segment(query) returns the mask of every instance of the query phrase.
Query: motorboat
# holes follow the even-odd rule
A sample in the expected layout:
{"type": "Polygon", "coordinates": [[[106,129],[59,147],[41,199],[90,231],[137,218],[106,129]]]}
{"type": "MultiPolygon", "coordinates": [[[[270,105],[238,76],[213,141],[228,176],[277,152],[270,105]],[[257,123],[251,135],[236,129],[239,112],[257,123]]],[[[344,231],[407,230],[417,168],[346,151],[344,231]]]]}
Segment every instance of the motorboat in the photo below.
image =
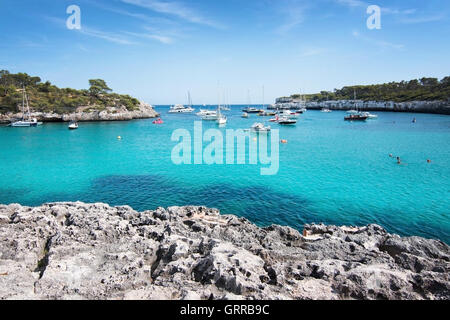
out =
{"type": "Polygon", "coordinates": [[[275,118],[270,119],[269,121],[272,122],[278,122],[279,118],[277,114],[275,117],[275,118]]]}
{"type": "Polygon", "coordinates": [[[205,114],[201,116],[202,120],[209,121],[214,121],[218,120],[219,117],[218,116],[217,112],[210,112],[212,113],[205,114]]]}
{"type": "Polygon", "coordinates": [[[196,110],[191,107],[187,107],[183,105],[180,104],[176,105],[175,105],[170,108],[169,113],[191,113],[195,111],[196,110]]]}
{"type": "Polygon", "coordinates": [[[269,126],[264,126],[264,124],[260,123],[256,123],[252,125],[251,130],[254,132],[269,132],[271,131],[271,127],[269,126]]]}
{"type": "Polygon", "coordinates": [[[75,121],[71,121],[69,124],[68,129],[71,130],[75,130],[79,128],[77,127],[79,127],[77,122],[75,121]]]}
{"type": "Polygon", "coordinates": [[[35,118],[31,118],[30,107],[29,108],[28,96],[27,96],[25,87],[23,87],[22,111],[22,119],[12,122],[11,122],[10,126],[13,127],[36,127],[43,124],[42,122],[37,122],[39,121],[35,118]]]}
{"type": "Polygon", "coordinates": [[[196,115],[201,117],[207,115],[212,114],[216,114],[216,110],[212,110],[200,109],[200,110],[196,115]]]}
{"type": "Polygon", "coordinates": [[[241,117],[244,118],[249,118],[249,117],[248,113],[246,113],[244,112],[241,117]]]}
{"type": "Polygon", "coordinates": [[[244,112],[249,114],[254,113],[260,113],[261,111],[261,110],[256,108],[250,107],[247,108],[242,110],[244,112]]]}
{"type": "Polygon", "coordinates": [[[324,108],[320,110],[322,111],[320,112],[325,113],[331,113],[332,111],[328,108],[324,108]]]}
{"type": "Polygon", "coordinates": [[[279,115],[280,118],[298,118],[299,116],[300,115],[292,111],[288,110],[283,110],[279,115]]]}
{"type": "Polygon", "coordinates": [[[356,110],[348,110],[347,113],[350,114],[357,114],[360,113],[356,110]]]}
{"type": "Polygon", "coordinates": [[[372,114],[369,112],[365,112],[361,113],[363,116],[367,116],[368,119],[374,119],[378,118],[378,115],[372,114]]]}
{"type": "Polygon", "coordinates": [[[350,114],[350,115],[345,117],[344,120],[347,121],[365,121],[369,118],[367,116],[359,113],[355,114],[350,114]]]}
{"type": "Polygon", "coordinates": [[[280,118],[279,118],[277,122],[281,125],[295,125],[297,123],[297,119],[295,119],[287,117],[282,117],[280,118]]]}

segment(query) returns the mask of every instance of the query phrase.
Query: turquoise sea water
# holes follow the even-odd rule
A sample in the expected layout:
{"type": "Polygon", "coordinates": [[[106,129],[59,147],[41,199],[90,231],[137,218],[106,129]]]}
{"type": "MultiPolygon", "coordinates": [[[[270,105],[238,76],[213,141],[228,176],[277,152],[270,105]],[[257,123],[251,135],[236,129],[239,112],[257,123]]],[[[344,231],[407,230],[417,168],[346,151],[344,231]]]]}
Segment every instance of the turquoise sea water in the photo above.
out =
{"type": "MultiPolygon", "coordinates": [[[[185,128],[192,132],[196,115],[168,115],[166,106],[157,108],[166,124],[159,126],[153,125],[151,120],[124,122],[80,123],[80,130],[69,131],[66,124],[47,124],[38,128],[20,128],[0,127],[0,203],[19,203],[32,206],[55,201],[105,202],[114,205],[129,205],[138,210],[143,210],[176,205],[202,205],[219,208],[222,212],[243,216],[262,226],[274,224],[288,225],[302,231],[303,224],[312,222],[342,225],[380,224],[389,231],[404,235],[416,235],[450,241],[450,116],[402,113],[377,113],[380,119],[359,123],[344,122],[344,112],[324,113],[309,111],[300,117],[296,127],[271,127],[280,129],[280,139],[286,139],[289,143],[280,145],[280,170],[275,176],[260,176],[260,165],[174,165],[171,160],[172,148],[178,143],[170,141],[174,129],[185,128]],[[388,154],[401,157],[405,165],[399,165],[388,154]],[[411,123],[415,116],[417,123],[411,123]]],[[[228,114],[229,124],[220,130],[249,128],[254,122],[268,119],[252,115],[250,119],[241,119],[241,106],[234,106],[228,114]]],[[[214,123],[204,123],[204,129],[219,127],[214,123]]]]}

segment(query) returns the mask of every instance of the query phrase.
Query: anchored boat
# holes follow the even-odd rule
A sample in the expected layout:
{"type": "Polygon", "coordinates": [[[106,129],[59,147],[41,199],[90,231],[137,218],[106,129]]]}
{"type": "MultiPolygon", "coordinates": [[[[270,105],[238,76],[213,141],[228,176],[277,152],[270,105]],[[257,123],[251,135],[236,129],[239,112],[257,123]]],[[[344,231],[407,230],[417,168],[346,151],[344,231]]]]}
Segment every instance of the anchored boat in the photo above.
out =
{"type": "Polygon", "coordinates": [[[357,113],[359,114],[350,114],[350,115],[345,117],[344,120],[347,121],[365,121],[369,118],[365,115],[361,114],[357,113]]]}
{"type": "Polygon", "coordinates": [[[79,128],[77,127],[79,127],[77,122],[75,121],[71,121],[69,124],[68,129],[71,130],[75,130],[79,128]]]}
{"type": "Polygon", "coordinates": [[[38,122],[36,118],[31,118],[30,107],[29,108],[28,95],[27,97],[25,86],[23,88],[22,115],[22,119],[17,121],[11,122],[10,126],[13,127],[36,127],[43,124],[41,123],[43,122],[38,122]],[[27,109],[27,111],[25,114],[25,109],[27,109]]]}
{"type": "Polygon", "coordinates": [[[270,126],[265,126],[261,123],[255,123],[251,128],[252,131],[255,132],[259,132],[263,133],[272,131],[270,126]]]}

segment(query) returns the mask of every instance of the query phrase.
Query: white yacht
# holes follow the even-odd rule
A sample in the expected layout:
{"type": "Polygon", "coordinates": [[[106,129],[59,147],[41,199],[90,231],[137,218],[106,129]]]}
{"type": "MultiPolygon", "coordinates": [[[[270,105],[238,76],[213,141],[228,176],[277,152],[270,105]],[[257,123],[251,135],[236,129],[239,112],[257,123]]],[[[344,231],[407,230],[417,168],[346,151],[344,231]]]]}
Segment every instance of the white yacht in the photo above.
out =
{"type": "Polygon", "coordinates": [[[170,108],[169,113],[191,113],[195,111],[196,110],[191,107],[186,107],[183,105],[177,104],[179,105],[175,105],[170,108]]]}
{"type": "Polygon", "coordinates": [[[372,114],[369,112],[363,112],[361,113],[363,116],[367,116],[368,119],[374,119],[378,118],[378,115],[372,114]]]}
{"type": "Polygon", "coordinates": [[[322,111],[320,112],[325,113],[331,113],[332,111],[328,108],[324,108],[320,110],[322,111]]]}
{"type": "Polygon", "coordinates": [[[295,125],[297,123],[297,119],[295,119],[287,117],[281,117],[276,121],[281,125],[295,125]]]}
{"type": "Polygon", "coordinates": [[[30,108],[29,105],[25,87],[23,87],[23,91],[22,112],[22,119],[17,121],[12,122],[10,125],[12,127],[36,127],[43,124],[41,123],[43,122],[38,122],[36,118],[31,118],[30,108]],[[25,112],[25,107],[27,110],[26,115],[25,112]]]}
{"type": "Polygon", "coordinates": [[[169,113],[191,113],[195,111],[195,109],[193,108],[191,96],[189,91],[188,93],[188,105],[187,107],[183,105],[180,104],[172,106],[170,109],[169,113]]]}
{"type": "Polygon", "coordinates": [[[298,118],[299,116],[299,114],[295,112],[288,110],[282,110],[284,111],[280,112],[279,117],[282,118],[298,118]]]}
{"type": "Polygon", "coordinates": [[[348,110],[347,113],[350,114],[357,114],[360,113],[356,110],[348,110]]]}
{"type": "Polygon", "coordinates": [[[261,123],[255,123],[251,128],[252,131],[257,132],[269,132],[271,131],[271,127],[269,126],[265,126],[261,123]]]}
{"type": "Polygon", "coordinates": [[[218,120],[219,116],[217,112],[218,111],[209,111],[199,116],[203,119],[201,120],[210,121],[214,121],[218,120]]]}
{"type": "Polygon", "coordinates": [[[215,110],[199,109],[201,110],[197,113],[196,114],[196,115],[201,117],[207,115],[212,114],[216,114],[216,111],[215,110]]]}

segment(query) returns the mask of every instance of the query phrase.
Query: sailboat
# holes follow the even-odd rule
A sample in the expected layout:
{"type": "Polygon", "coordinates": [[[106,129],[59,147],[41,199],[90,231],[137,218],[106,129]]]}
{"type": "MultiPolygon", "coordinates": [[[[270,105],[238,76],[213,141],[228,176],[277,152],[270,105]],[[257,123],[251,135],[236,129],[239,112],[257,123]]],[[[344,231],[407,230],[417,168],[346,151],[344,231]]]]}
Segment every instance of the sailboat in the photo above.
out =
{"type": "MultiPolygon", "coordinates": [[[[368,115],[357,110],[351,110],[347,112],[349,115],[345,117],[344,118],[345,121],[365,121],[368,119],[368,115]]],[[[356,105],[356,90],[354,90],[354,99],[356,105]]],[[[358,109],[358,107],[355,108],[358,109]]]]}
{"type": "Polygon", "coordinates": [[[248,94],[247,99],[248,101],[247,108],[244,108],[242,111],[247,114],[250,114],[259,113],[261,110],[258,109],[253,107],[250,107],[251,103],[250,94],[250,90],[248,90],[248,94]]]}
{"type": "Polygon", "coordinates": [[[188,105],[187,107],[180,104],[172,106],[169,111],[169,113],[191,113],[195,111],[195,109],[193,108],[191,96],[189,91],[188,93],[188,105]]]}
{"type": "MultiPolygon", "coordinates": [[[[217,117],[216,121],[219,125],[223,125],[227,123],[227,117],[223,115],[222,115],[221,111],[222,107],[220,101],[219,102],[217,112],[217,117]]],[[[220,99],[220,94],[219,96],[219,101],[220,99]]],[[[225,101],[225,98],[224,99],[225,101]]]]}
{"type": "Polygon", "coordinates": [[[22,119],[11,123],[10,126],[13,127],[37,127],[38,125],[42,125],[42,122],[38,122],[36,118],[31,118],[30,108],[29,105],[28,98],[26,92],[25,86],[23,86],[23,91],[22,112],[22,119]],[[27,117],[25,117],[25,105],[27,109],[27,117]]]}
{"type": "Polygon", "coordinates": [[[223,125],[227,123],[227,117],[222,114],[221,111],[221,107],[219,104],[217,114],[217,118],[216,122],[220,125],[223,125]]]}

